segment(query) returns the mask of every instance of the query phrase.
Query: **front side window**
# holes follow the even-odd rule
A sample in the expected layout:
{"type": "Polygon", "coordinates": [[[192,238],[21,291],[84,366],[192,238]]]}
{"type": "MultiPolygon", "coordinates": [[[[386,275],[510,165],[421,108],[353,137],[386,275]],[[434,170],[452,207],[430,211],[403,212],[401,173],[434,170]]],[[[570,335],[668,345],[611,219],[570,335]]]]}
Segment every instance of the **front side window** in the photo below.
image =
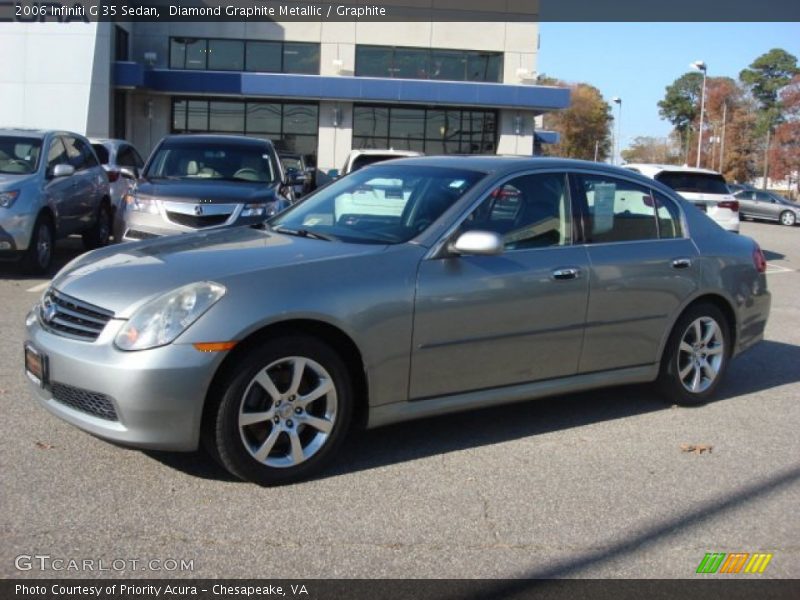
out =
{"type": "Polygon", "coordinates": [[[39,157],[42,143],[40,139],[12,136],[4,136],[0,138],[0,173],[13,174],[29,174],[35,172],[39,163],[39,157]]]}
{"type": "Polygon", "coordinates": [[[521,176],[495,188],[481,204],[467,218],[462,225],[461,231],[476,230],[489,231],[503,235],[506,250],[511,250],[569,245],[571,241],[571,216],[566,175],[562,172],[521,176]]]}
{"type": "Polygon", "coordinates": [[[98,163],[89,145],[78,139],[73,137],[63,137],[62,139],[65,147],[68,164],[74,167],[76,172],[98,166],[98,163]]]}
{"type": "Polygon", "coordinates": [[[634,183],[612,177],[591,175],[579,177],[579,188],[585,195],[589,221],[586,233],[587,240],[591,243],[601,243],[658,239],[658,234],[653,199],[648,188],[634,183]]]}
{"type": "Polygon", "coordinates": [[[450,168],[393,165],[378,165],[360,170],[327,186],[272,220],[269,225],[278,230],[282,228],[295,232],[307,232],[355,243],[392,244],[406,242],[424,231],[478,181],[484,177],[484,173],[450,168]]]}
{"type": "Polygon", "coordinates": [[[60,138],[54,138],[52,141],[48,150],[47,165],[47,172],[48,176],[51,176],[56,166],[60,164],[69,164],[67,158],[66,150],[60,138]]]}

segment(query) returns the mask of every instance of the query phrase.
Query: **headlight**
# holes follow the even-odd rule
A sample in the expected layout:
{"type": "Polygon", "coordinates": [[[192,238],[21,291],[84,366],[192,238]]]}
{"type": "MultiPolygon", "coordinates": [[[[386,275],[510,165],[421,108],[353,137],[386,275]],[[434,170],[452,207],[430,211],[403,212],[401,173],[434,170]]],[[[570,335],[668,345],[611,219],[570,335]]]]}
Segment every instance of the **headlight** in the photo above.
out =
{"type": "Polygon", "coordinates": [[[243,217],[253,217],[264,216],[266,211],[265,203],[251,203],[249,204],[245,204],[240,216],[243,217]]]}
{"type": "Polygon", "coordinates": [[[197,282],[175,289],[152,300],[137,310],[122,328],[115,338],[115,345],[122,350],[142,350],[165,345],[171,343],[225,294],[227,288],[214,282],[197,282]]]}
{"type": "Polygon", "coordinates": [[[10,208],[13,204],[19,194],[19,190],[13,190],[15,191],[0,192],[0,207],[6,208],[10,208]]]}
{"type": "Polygon", "coordinates": [[[142,212],[150,214],[159,214],[157,199],[140,196],[133,193],[128,193],[125,197],[125,202],[127,209],[131,211],[142,212]]]}

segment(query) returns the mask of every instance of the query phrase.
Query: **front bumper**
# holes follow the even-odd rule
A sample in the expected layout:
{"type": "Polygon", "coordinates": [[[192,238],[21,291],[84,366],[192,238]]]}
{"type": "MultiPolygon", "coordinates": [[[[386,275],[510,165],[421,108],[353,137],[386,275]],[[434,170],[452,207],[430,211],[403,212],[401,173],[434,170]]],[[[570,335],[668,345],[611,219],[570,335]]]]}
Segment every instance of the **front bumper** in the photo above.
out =
{"type": "Polygon", "coordinates": [[[44,387],[29,379],[32,393],[42,406],[57,417],[95,435],[121,444],[150,449],[192,451],[198,447],[203,407],[207,391],[213,376],[223,357],[222,353],[203,353],[188,345],[175,343],[159,348],[135,352],[123,352],[114,347],[113,340],[124,321],[111,319],[95,342],[77,341],[51,333],[42,327],[35,315],[31,314],[27,321],[27,341],[48,359],[48,378],[44,387]],[[112,405],[117,419],[101,418],[55,397],[54,388],[64,390],[63,386],[105,396],[112,405]]]}

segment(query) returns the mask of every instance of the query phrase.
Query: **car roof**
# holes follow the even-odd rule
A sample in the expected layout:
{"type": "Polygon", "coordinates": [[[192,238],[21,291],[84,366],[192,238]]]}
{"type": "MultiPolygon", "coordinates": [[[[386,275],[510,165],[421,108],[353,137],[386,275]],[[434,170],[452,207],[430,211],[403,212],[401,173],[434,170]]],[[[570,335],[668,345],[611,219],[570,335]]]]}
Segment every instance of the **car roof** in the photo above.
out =
{"type": "Polygon", "coordinates": [[[53,130],[49,130],[29,128],[22,128],[11,127],[7,128],[0,128],[0,135],[5,136],[17,136],[44,139],[47,135],[52,133],[57,134],[67,134],[68,132],[53,130]]]}
{"type": "Polygon", "coordinates": [[[384,149],[356,149],[351,151],[350,155],[354,157],[362,155],[395,155],[399,157],[422,156],[421,152],[406,150],[384,149]]]}
{"type": "Polygon", "coordinates": [[[206,134],[174,134],[163,137],[162,142],[178,142],[185,145],[194,144],[201,145],[225,143],[232,143],[240,145],[261,146],[268,145],[272,145],[271,141],[265,138],[258,138],[236,135],[206,134]]]}
{"type": "Polygon", "coordinates": [[[622,165],[624,168],[632,170],[636,169],[643,174],[651,176],[665,171],[695,173],[699,173],[715,175],[721,175],[717,171],[701,168],[691,167],[687,165],[669,165],[661,164],[639,163],[630,163],[622,165]]]}
{"type": "Polygon", "coordinates": [[[126,140],[121,139],[107,138],[89,138],[90,144],[98,144],[114,146],[127,145],[133,145],[126,140]]]}

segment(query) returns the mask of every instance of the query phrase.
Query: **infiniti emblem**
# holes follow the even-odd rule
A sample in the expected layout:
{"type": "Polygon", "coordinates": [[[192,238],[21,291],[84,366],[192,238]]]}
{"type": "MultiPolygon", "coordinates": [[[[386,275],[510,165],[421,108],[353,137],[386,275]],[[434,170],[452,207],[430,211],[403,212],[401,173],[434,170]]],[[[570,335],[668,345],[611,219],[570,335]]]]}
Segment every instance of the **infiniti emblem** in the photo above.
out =
{"type": "Polygon", "coordinates": [[[42,310],[42,315],[45,322],[48,323],[52,322],[56,314],[57,310],[56,306],[49,297],[44,299],[42,310]]]}
{"type": "Polygon", "coordinates": [[[203,214],[203,207],[199,205],[195,205],[194,210],[195,215],[199,216],[203,214]]]}

